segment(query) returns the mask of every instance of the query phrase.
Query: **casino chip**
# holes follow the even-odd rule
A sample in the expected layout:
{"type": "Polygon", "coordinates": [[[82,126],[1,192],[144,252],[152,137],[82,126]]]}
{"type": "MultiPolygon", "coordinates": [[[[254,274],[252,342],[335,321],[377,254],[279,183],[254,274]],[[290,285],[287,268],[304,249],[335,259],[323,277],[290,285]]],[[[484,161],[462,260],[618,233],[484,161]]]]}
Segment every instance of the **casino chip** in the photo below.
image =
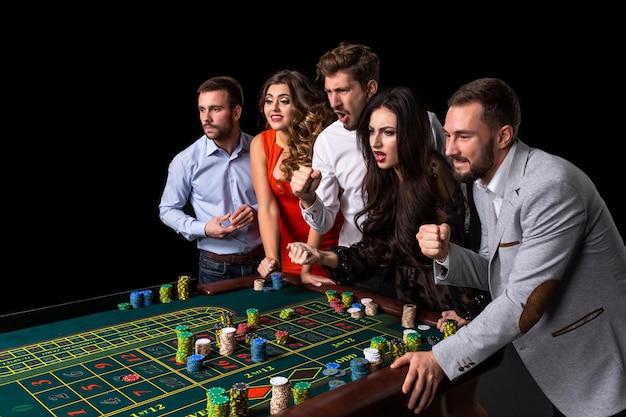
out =
{"type": "Polygon", "coordinates": [[[441,342],[441,338],[437,336],[428,336],[427,339],[427,341],[431,346],[437,344],[440,340],[441,342]]]}
{"type": "Polygon", "coordinates": [[[124,376],[123,379],[126,382],[134,382],[140,379],[140,375],[136,374],[131,374],[124,376]]]}

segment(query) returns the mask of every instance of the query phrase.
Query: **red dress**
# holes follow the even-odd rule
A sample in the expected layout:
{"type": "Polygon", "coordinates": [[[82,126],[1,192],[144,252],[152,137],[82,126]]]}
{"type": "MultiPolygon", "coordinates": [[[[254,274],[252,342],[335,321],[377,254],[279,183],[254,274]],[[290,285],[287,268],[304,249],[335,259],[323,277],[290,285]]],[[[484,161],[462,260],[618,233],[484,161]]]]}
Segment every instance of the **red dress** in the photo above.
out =
{"type": "MultiPolygon", "coordinates": [[[[286,249],[287,242],[307,242],[310,227],[305,221],[302,216],[298,198],[292,193],[289,182],[277,180],[273,175],[274,168],[283,149],[276,144],[276,130],[266,130],[261,133],[264,150],[266,155],[268,180],[271,188],[276,197],[280,212],[280,252],[282,268],[282,272],[300,275],[301,265],[292,263],[286,249]]],[[[338,236],[344,219],[339,211],[334,226],[323,237],[321,249],[327,249],[338,244],[338,236]]],[[[320,264],[314,264],[312,270],[313,275],[329,276],[320,264]]]]}

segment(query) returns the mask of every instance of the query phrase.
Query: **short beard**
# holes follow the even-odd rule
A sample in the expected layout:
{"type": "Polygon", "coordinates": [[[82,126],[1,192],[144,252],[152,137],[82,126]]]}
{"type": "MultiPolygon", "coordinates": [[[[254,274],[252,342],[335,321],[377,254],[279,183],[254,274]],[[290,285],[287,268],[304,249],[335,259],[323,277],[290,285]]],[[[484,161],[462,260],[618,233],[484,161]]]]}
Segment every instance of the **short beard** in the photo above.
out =
{"type": "Polygon", "coordinates": [[[486,146],[481,153],[478,159],[468,165],[471,167],[467,173],[461,173],[455,170],[454,173],[454,178],[458,181],[464,183],[470,183],[484,176],[493,168],[494,162],[494,149],[495,137],[491,137],[486,146]]]}
{"type": "Polygon", "coordinates": [[[221,128],[217,128],[217,130],[214,136],[214,137],[209,138],[215,142],[219,143],[225,141],[227,141],[230,137],[233,130],[234,125],[232,122],[228,122],[221,128]]]}

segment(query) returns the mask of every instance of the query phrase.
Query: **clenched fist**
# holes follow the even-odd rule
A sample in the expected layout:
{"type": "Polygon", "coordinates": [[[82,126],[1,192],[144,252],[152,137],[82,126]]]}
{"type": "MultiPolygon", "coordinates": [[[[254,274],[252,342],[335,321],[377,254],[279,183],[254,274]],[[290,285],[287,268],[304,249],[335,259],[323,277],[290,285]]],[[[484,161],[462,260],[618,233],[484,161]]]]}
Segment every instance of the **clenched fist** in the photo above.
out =
{"type": "Polygon", "coordinates": [[[440,262],[444,262],[448,255],[449,250],[450,230],[450,226],[444,223],[440,225],[430,224],[420,226],[418,233],[416,235],[421,250],[424,255],[440,262]]]}
{"type": "Polygon", "coordinates": [[[294,171],[290,183],[292,191],[301,201],[302,206],[306,208],[310,207],[315,201],[316,196],[315,192],[319,185],[321,178],[321,172],[318,170],[314,170],[310,167],[304,166],[300,166],[298,170],[294,171]]]}

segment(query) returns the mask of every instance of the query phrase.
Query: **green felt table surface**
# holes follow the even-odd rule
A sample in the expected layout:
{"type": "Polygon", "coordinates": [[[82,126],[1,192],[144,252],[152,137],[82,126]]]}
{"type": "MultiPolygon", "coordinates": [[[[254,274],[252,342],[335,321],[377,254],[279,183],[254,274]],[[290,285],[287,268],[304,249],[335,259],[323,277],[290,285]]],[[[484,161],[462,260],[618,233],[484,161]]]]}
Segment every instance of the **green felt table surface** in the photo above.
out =
{"type": "Polygon", "coordinates": [[[287,296],[289,303],[297,303],[301,301],[320,297],[320,294],[302,290],[293,286],[287,285],[279,293],[274,291],[267,293],[249,288],[221,294],[217,297],[210,297],[196,293],[190,294],[188,300],[179,300],[174,293],[169,303],[160,303],[159,294],[153,292],[153,305],[125,310],[118,309],[118,303],[111,302],[109,310],[101,312],[3,333],[0,337],[0,350],[10,349],[24,344],[28,344],[83,331],[92,331],[99,327],[103,327],[157,315],[185,308],[210,305],[221,306],[236,311],[238,315],[245,316],[245,310],[249,307],[255,307],[262,311],[279,307],[284,304],[287,296]]]}
{"type": "MultiPolygon", "coordinates": [[[[244,382],[249,388],[249,415],[268,416],[272,390],[269,381],[274,376],[287,377],[292,385],[303,380],[312,384],[311,397],[322,396],[330,391],[330,380],[341,380],[345,385],[353,384],[350,360],[363,356],[363,350],[376,336],[389,341],[401,339],[403,330],[399,317],[383,313],[359,318],[333,310],[325,295],[285,283],[282,289],[275,291],[257,291],[250,287],[211,296],[193,293],[188,299],[161,303],[156,293],[151,306],[120,310],[115,303],[106,311],[3,333],[0,338],[0,399],[0,416],[57,416],[78,415],[87,417],[100,415],[133,417],[150,415],[193,416],[206,415],[206,391],[215,386],[227,389],[244,382]],[[268,341],[267,358],[259,363],[251,362],[250,347],[243,334],[238,336],[236,350],[231,354],[222,355],[215,343],[215,326],[221,323],[224,312],[228,312],[234,327],[247,322],[247,311],[250,307],[258,310],[262,321],[250,330],[268,341]],[[184,364],[175,361],[179,343],[175,330],[178,325],[186,325],[195,338],[208,338],[213,341],[211,354],[203,361],[201,372],[190,372],[184,364]],[[340,369],[337,375],[325,375],[326,364],[338,362],[340,369]],[[275,336],[278,330],[289,332],[288,343],[279,344],[275,336]],[[138,374],[141,379],[131,383],[123,381],[123,375],[138,374]],[[287,308],[293,309],[292,318],[282,319],[280,313],[287,308]]],[[[387,351],[384,365],[388,365],[392,353],[387,351]]],[[[441,335],[432,327],[430,333],[441,335]]],[[[292,398],[288,407],[295,407],[292,398]]],[[[421,348],[430,348],[426,342],[421,348]]]]}

